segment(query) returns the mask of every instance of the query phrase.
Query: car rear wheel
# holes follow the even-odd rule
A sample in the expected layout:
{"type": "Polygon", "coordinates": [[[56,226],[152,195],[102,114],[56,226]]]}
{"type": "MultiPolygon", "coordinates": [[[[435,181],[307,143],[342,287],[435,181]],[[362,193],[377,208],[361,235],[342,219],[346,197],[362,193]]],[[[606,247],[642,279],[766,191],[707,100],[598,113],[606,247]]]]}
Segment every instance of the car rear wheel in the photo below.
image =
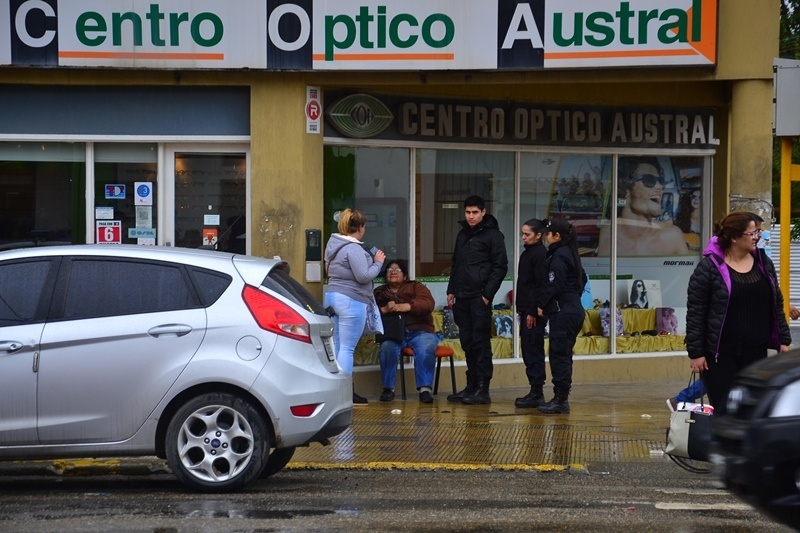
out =
{"type": "Polygon", "coordinates": [[[270,447],[268,430],[261,414],[247,401],[237,396],[225,393],[209,393],[197,397],[189,401],[178,410],[170,422],[166,436],[166,454],[171,469],[181,482],[196,490],[206,492],[230,492],[240,488],[258,477],[264,466],[270,447]]]}
{"type": "Polygon", "coordinates": [[[266,466],[260,476],[262,479],[267,478],[283,470],[290,461],[295,453],[296,447],[287,447],[289,448],[274,449],[269,455],[266,466]]]}

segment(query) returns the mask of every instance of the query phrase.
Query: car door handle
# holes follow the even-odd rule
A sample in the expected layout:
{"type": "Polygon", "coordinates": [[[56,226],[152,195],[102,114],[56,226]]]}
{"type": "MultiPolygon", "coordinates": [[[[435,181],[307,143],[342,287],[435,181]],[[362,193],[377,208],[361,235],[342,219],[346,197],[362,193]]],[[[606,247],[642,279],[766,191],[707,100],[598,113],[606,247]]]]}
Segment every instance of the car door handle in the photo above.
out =
{"type": "Polygon", "coordinates": [[[15,353],[13,352],[19,351],[23,347],[23,343],[18,341],[0,341],[0,352],[15,353]]]}
{"type": "Polygon", "coordinates": [[[192,327],[185,324],[166,324],[164,325],[156,326],[148,330],[148,335],[155,337],[164,337],[168,336],[173,337],[180,337],[186,335],[192,331],[192,327]]]}

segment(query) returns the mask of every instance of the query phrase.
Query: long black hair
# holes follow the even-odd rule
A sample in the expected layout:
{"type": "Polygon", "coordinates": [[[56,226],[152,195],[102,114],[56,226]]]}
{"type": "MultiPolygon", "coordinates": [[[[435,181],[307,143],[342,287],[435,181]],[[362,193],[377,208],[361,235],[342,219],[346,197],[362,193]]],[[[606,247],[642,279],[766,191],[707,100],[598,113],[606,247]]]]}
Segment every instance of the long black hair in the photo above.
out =
{"type": "Polygon", "coordinates": [[[547,229],[548,232],[561,235],[562,242],[569,248],[572,254],[574,264],[578,278],[578,288],[581,293],[585,290],[585,286],[588,280],[583,269],[579,251],[577,233],[574,225],[563,219],[550,219],[547,229]]]}
{"type": "Polygon", "coordinates": [[[579,292],[583,294],[588,279],[583,269],[579,251],[577,233],[574,225],[570,224],[569,227],[568,245],[573,256],[576,270],[578,275],[578,282],[579,292]]]}

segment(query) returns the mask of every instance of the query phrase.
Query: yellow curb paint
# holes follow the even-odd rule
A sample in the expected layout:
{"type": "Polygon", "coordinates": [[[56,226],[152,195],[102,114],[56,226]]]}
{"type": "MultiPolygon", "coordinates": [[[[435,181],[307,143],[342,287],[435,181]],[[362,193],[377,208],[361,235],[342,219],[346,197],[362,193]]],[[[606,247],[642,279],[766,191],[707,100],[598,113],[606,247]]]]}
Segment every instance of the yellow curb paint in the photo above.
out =
{"type": "Polygon", "coordinates": [[[531,465],[519,464],[489,464],[427,463],[383,462],[345,463],[338,464],[330,463],[299,462],[292,462],[285,468],[293,470],[311,469],[318,470],[393,470],[416,471],[511,471],[560,472],[570,469],[587,470],[584,465],[576,464],[567,465],[545,464],[535,464],[531,465]]]}
{"type": "Polygon", "coordinates": [[[52,470],[60,474],[76,474],[85,471],[90,471],[95,472],[100,469],[107,469],[109,474],[115,474],[117,469],[121,463],[119,460],[109,459],[111,460],[85,459],[76,459],[74,460],[56,460],[51,462],[52,470]]]}

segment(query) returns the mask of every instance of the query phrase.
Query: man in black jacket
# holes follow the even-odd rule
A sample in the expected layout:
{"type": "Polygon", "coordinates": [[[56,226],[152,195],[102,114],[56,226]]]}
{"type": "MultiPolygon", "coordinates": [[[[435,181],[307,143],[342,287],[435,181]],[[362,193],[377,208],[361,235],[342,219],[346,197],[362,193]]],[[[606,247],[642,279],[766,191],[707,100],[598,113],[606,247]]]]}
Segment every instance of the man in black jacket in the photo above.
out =
{"type": "Polygon", "coordinates": [[[447,289],[447,304],[452,307],[454,319],[459,329],[460,344],[466,355],[467,369],[467,385],[463,390],[447,397],[448,401],[461,402],[468,404],[490,404],[489,386],[493,373],[491,342],[492,312],[492,301],[508,270],[508,262],[503,235],[499,228],[497,220],[491,215],[487,215],[483,198],[473,195],[464,200],[465,220],[460,221],[462,228],[457,236],[452,261],[451,273],[447,289]]]}

